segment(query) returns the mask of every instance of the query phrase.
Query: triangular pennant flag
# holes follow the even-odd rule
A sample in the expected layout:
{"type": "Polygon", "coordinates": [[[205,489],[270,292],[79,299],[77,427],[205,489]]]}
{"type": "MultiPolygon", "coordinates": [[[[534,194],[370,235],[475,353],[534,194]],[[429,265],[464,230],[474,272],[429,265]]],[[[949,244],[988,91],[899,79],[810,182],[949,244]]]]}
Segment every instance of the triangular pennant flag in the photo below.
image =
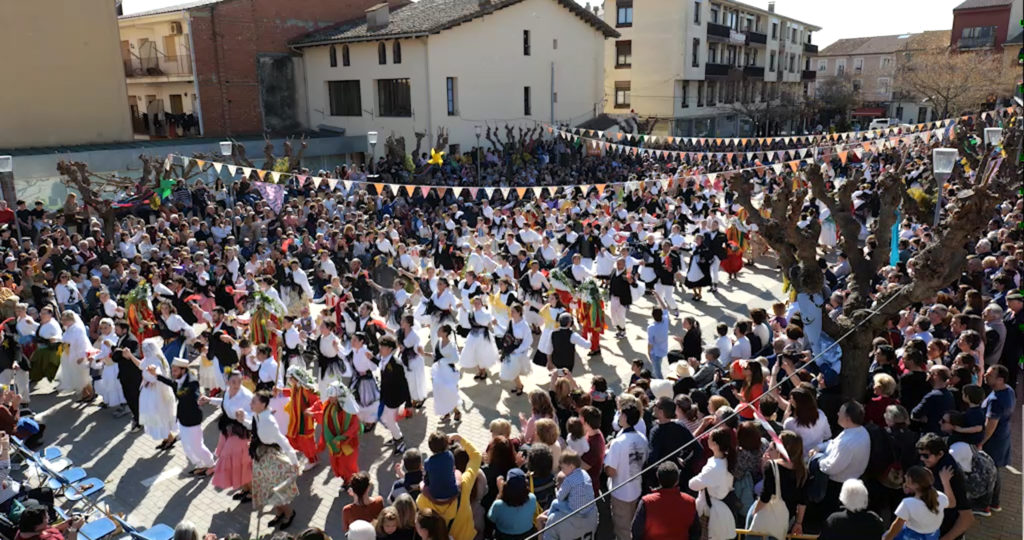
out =
{"type": "MultiPolygon", "coordinates": [[[[338,179],[333,178],[331,177],[326,178],[326,180],[329,188],[332,192],[335,189],[338,183],[338,179]]],[[[351,183],[347,182],[344,185],[346,188],[347,189],[351,183]]]]}
{"type": "Polygon", "coordinates": [[[535,186],[531,188],[533,192],[535,198],[539,200],[542,194],[542,193],[543,188],[535,186]]]}
{"type": "Polygon", "coordinates": [[[790,161],[789,164],[793,172],[797,172],[799,167],[799,160],[795,160],[797,161],[790,161]]]}
{"type": "Polygon", "coordinates": [[[853,150],[855,154],[858,158],[859,159],[863,157],[864,150],[861,148],[854,148],[854,150],[853,150]]]}
{"type": "Polygon", "coordinates": [[[485,194],[488,199],[492,197],[495,188],[491,187],[486,187],[485,189],[484,187],[485,194]]]}
{"type": "Polygon", "coordinates": [[[502,194],[504,199],[508,199],[508,195],[510,191],[511,188],[507,187],[501,187],[500,190],[502,194]]]}
{"type": "Polygon", "coordinates": [[[374,185],[377,195],[382,195],[383,191],[384,185],[383,183],[375,183],[372,185],[374,185]]]}
{"type": "Polygon", "coordinates": [[[524,187],[517,187],[516,190],[518,197],[521,201],[523,199],[526,192],[526,188],[524,187]]]}
{"type": "Polygon", "coordinates": [[[408,185],[404,185],[405,190],[408,196],[412,197],[414,194],[415,186],[410,184],[406,184],[408,185]]]}
{"type": "Polygon", "coordinates": [[[222,163],[216,162],[211,162],[210,161],[211,167],[215,172],[215,173],[219,175],[224,165],[222,163]]]}
{"type": "Polygon", "coordinates": [[[780,163],[777,163],[772,165],[772,167],[773,171],[777,174],[781,174],[781,173],[783,169],[784,165],[780,163]]]}
{"type": "Polygon", "coordinates": [[[594,187],[598,190],[599,197],[604,195],[603,194],[607,185],[608,184],[596,184],[594,187]]]}
{"type": "Polygon", "coordinates": [[[314,186],[314,189],[319,189],[321,182],[322,184],[323,178],[321,177],[316,176],[311,178],[314,186]]]}
{"type": "Polygon", "coordinates": [[[270,173],[273,184],[274,183],[279,183],[280,179],[281,173],[277,171],[273,171],[270,173]]]}
{"type": "MultiPolygon", "coordinates": [[[[479,188],[475,187],[468,188],[471,197],[474,201],[476,199],[479,188]]],[[[487,192],[488,197],[490,196],[490,192],[487,192]]]]}
{"type": "MultiPolygon", "coordinates": [[[[348,180],[343,180],[342,182],[343,186],[346,191],[350,190],[352,186],[352,181],[348,180]]],[[[337,182],[335,181],[334,185],[329,182],[329,185],[333,191],[333,189],[337,182]]]]}
{"type": "Polygon", "coordinates": [[[427,197],[429,195],[431,188],[431,186],[423,186],[420,188],[421,194],[423,197],[427,197]]]}
{"type": "Polygon", "coordinates": [[[195,159],[194,161],[198,168],[202,169],[206,163],[206,161],[201,159],[195,159]]]}
{"type": "Polygon", "coordinates": [[[847,161],[848,151],[844,150],[839,152],[838,151],[838,155],[842,164],[846,164],[847,161]]]}

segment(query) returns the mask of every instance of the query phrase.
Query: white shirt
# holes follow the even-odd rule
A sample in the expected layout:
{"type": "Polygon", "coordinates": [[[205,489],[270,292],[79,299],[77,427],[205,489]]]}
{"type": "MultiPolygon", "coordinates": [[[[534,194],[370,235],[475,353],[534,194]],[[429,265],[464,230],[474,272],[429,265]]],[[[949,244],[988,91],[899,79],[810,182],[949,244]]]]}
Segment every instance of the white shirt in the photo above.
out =
{"type": "Polygon", "coordinates": [[[165,319],[165,323],[170,331],[183,333],[183,334],[187,342],[195,339],[195,333],[193,329],[180,315],[173,314],[165,319]]]}
{"type": "Polygon", "coordinates": [[[17,320],[16,328],[20,336],[27,336],[34,335],[39,324],[27,315],[17,320]]]}
{"type": "Polygon", "coordinates": [[[235,411],[242,410],[246,417],[242,423],[246,425],[251,425],[251,415],[252,417],[251,404],[253,394],[244,387],[239,387],[238,392],[233,396],[230,395],[230,390],[226,391],[222,397],[214,398],[209,398],[210,403],[222,407],[224,411],[231,419],[235,419],[235,411]]]}
{"type": "Polygon", "coordinates": [[[637,478],[629,482],[627,480],[640,473],[647,458],[648,450],[648,443],[646,437],[634,430],[621,432],[612,439],[604,457],[604,466],[615,468],[616,475],[609,477],[609,488],[621,487],[612,492],[612,496],[618,500],[629,502],[634,501],[641,496],[641,479],[637,478]]]}
{"type": "MultiPolygon", "coordinates": [[[[278,371],[278,362],[271,356],[270,356],[260,364],[257,371],[258,377],[260,382],[274,382],[278,371]]],[[[281,386],[283,386],[283,380],[281,386]]]]}
{"type": "Polygon", "coordinates": [[[288,459],[292,465],[298,465],[298,459],[294,450],[282,433],[280,428],[269,407],[253,417],[247,418],[247,423],[251,429],[253,423],[256,425],[257,433],[261,442],[268,445],[274,444],[278,445],[279,449],[288,459]]]}
{"type": "Polygon", "coordinates": [[[443,310],[451,310],[455,302],[455,298],[449,287],[442,294],[435,290],[435,291],[431,297],[431,300],[438,309],[443,310]]]}
{"type": "Polygon", "coordinates": [[[744,359],[749,359],[751,356],[751,348],[749,340],[744,336],[740,336],[732,346],[728,358],[733,360],[744,359]]]}
{"type": "Polygon", "coordinates": [[[783,424],[783,429],[792,431],[801,436],[805,453],[805,456],[811,449],[816,447],[821,443],[831,438],[831,429],[827,417],[819,408],[817,421],[810,426],[803,426],[798,424],[795,417],[790,417],[785,420],[783,424]]]}
{"type": "Polygon", "coordinates": [[[829,441],[824,451],[824,456],[819,462],[820,470],[828,475],[831,481],[841,483],[847,480],[860,478],[866,470],[870,455],[870,437],[866,429],[862,425],[852,428],[844,429],[836,438],[829,441]]]}
{"type": "Polygon", "coordinates": [[[52,342],[60,342],[63,337],[63,332],[59,324],[55,318],[51,318],[49,322],[43,324],[38,329],[38,333],[40,338],[46,339],[52,342]]]}
{"type": "Polygon", "coordinates": [[[521,318],[520,321],[512,324],[511,329],[515,338],[521,340],[520,343],[513,352],[513,354],[524,354],[528,352],[532,344],[532,339],[530,324],[521,318]]]}
{"type": "Polygon", "coordinates": [[[938,507],[936,512],[930,511],[924,501],[916,497],[907,497],[902,500],[894,512],[896,516],[905,520],[907,527],[918,533],[926,535],[938,531],[943,521],[944,511],[949,505],[948,497],[942,492],[938,490],[938,507]]]}
{"type": "Polygon", "coordinates": [[[700,492],[698,499],[704,497],[703,490],[706,489],[711,496],[716,499],[724,499],[732,489],[733,485],[733,475],[729,472],[727,459],[713,458],[708,460],[706,464],[700,472],[689,480],[688,486],[691,490],[700,492]]]}
{"type": "Polygon", "coordinates": [[[118,311],[118,307],[116,301],[109,299],[102,303],[104,314],[108,317],[113,318],[117,316],[118,311]]]}
{"type": "Polygon", "coordinates": [[[372,355],[368,349],[364,346],[353,351],[353,368],[359,373],[375,372],[379,366],[372,361],[372,355]]]}
{"type": "Polygon", "coordinates": [[[55,296],[58,303],[62,307],[68,304],[73,304],[81,301],[81,295],[77,288],[71,280],[66,284],[58,284],[55,288],[55,296]]]}
{"type": "Polygon", "coordinates": [[[731,358],[732,343],[730,338],[727,336],[720,336],[716,342],[716,348],[718,348],[720,353],[719,358],[724,364],[727,364],[731,358]]]}

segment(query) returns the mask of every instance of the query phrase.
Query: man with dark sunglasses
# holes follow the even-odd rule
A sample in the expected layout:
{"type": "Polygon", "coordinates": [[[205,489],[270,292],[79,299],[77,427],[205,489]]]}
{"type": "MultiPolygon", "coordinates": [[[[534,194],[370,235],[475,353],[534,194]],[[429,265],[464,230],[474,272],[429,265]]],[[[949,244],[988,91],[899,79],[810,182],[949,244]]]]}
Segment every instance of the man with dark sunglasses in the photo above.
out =
{"type": "Polygon", "coordinates": [[[946,495],[955,498],[956,505],[946,508],[940,530],[940,540],[955,540],[963,538],[964,533],[974,524],[974,518],[967,495],[965,483],[965,475],[949,452],[946,442],[936,433],[926,433],[918,441],[916,448],[922,464],[931,471],[935,479],[935,487],[946,495]]]}

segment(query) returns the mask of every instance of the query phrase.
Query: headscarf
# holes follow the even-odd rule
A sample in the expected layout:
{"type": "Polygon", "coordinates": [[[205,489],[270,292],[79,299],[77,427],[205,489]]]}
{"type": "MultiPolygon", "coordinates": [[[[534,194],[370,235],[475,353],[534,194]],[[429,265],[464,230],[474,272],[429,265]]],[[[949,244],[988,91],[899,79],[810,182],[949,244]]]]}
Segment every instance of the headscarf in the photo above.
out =
{"type": "Polygon", "coordinates": [[[344,411],[350,414],[357,414],[359,409],[354,397],[349,389],[344,384],[339,381],[334,381],[326,388],[326,398],[335,398],[342,407],[344,411]]]}
{"type": "Polygon", "coordinates": [[[297,365],[290,366],[286,372],[287,378],[296,380],[300,385],[309,389],[315,389],[316,385],[315,380],[308,370],[301,366],[297,365]]]}

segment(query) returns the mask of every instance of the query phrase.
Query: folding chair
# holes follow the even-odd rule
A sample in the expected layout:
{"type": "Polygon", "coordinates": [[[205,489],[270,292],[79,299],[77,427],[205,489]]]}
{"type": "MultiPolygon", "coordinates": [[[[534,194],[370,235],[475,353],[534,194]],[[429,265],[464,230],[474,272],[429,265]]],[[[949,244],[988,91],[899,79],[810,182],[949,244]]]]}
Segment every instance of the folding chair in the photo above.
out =
{"type": "Polygon", "coordinates": [[[138,537],[145,540],[172,540],[174,533],[174,529],[166,524],[157,524],[138,534],[138,537]]]}
{"type": "Polygon", "coordinates": [[[46,448],[45,448],[39,457],[40,457],[49,461],[54,461],[63,456],[62,451],[56,447],[51,446],[46,448]]]}
{"type": "Polygon", "coordinates": [[[118,526],[109,518],[104,517],[91,521],[85,524],[79,531],[78,536],[87,540],[100,540],[116,532],[118,526]]]}
{"type": "Polygon", "coordinates": [[[84,497],[90,496],[105,488],[105,484],[102,480],[94,477],[90,477],[78,481],[74,483],[65,490],[65,499],[72,502],[80,500],[84,497]]]}
{"type": "Polygon", "coordinates": [[[63,488],[73,483],[84,479],[87,475],[84,469],[76,467],[56,475],[47,481],[47,486],[56,493],[63,488]]]}

